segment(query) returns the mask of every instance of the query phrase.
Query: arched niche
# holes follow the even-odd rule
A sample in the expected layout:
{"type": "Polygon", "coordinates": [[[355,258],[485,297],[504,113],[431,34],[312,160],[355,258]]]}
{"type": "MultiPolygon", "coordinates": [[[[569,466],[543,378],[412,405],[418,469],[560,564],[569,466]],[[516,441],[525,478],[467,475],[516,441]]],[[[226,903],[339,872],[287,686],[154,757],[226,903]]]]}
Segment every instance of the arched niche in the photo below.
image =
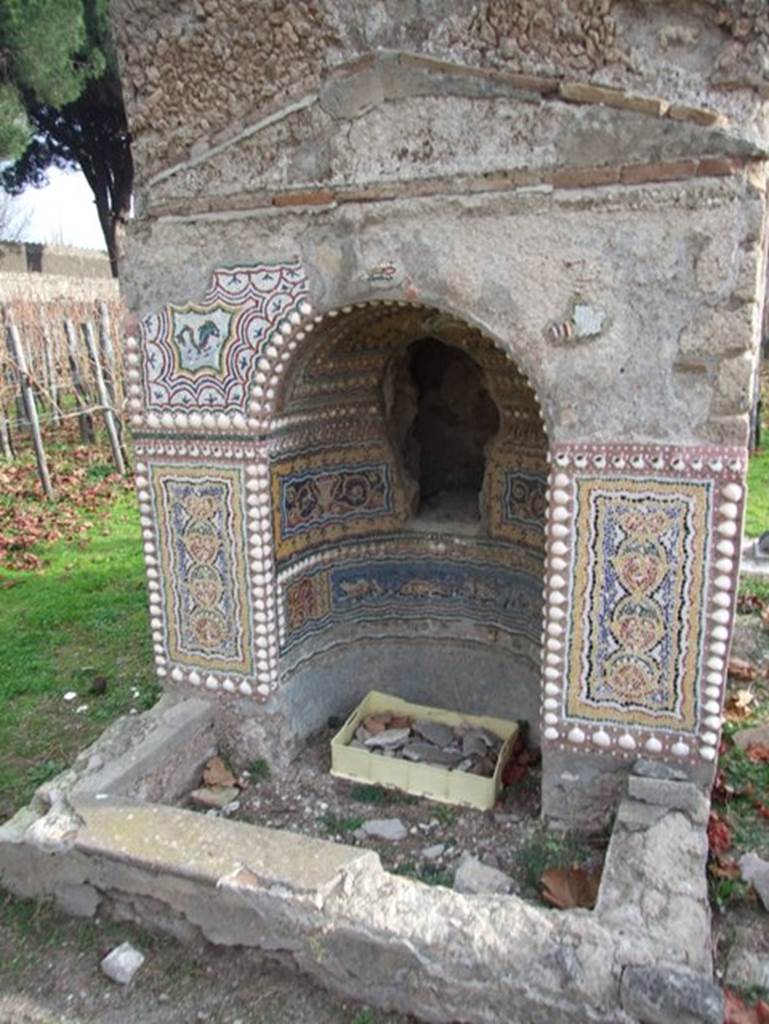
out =
{"type": "Polygon", "coordinates": [[[394,303],[370,303],[319,316],[291,356],[276,393],[273,420],[267,437],[279,624],[280,684],[275,698],[297,735],[312,731],[332,714],[346,713],[368,690],[378,688],[409,699],[475,713],[489,713],[527,721],[535,738],[538,732],[548,442],[536,397],[528,381],[501,347],[465,320],[431,307],[394,303]]]}

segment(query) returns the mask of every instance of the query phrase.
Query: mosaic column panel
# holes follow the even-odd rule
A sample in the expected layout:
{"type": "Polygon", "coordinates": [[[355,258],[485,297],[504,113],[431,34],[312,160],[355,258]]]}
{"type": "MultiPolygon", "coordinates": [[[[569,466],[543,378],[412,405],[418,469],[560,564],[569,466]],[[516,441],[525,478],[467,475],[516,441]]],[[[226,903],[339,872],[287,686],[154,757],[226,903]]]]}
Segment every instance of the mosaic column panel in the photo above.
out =
{"type": "Polygon", "coordinates": [[[152,633],[158,674],[179,684],[265,699],[277,683],[277,637],[269,512],[269,479],[266,458],[257,445],[221,441],[145,440],[137,441],[137,484],[148,581],[152,633]]]}
{"type": "Polygon", "coordinates": [[[671,761],[715,760],[721,723],[721,709],[739,566],[739,543],[743,510],[745,454],[740,448],[589,444],[560,446],[554,449],[548,541],[548,577],[545,626],[543,728],[544,745],[564,749],[588,748],[627,757],[652,756],[671,761]]]}

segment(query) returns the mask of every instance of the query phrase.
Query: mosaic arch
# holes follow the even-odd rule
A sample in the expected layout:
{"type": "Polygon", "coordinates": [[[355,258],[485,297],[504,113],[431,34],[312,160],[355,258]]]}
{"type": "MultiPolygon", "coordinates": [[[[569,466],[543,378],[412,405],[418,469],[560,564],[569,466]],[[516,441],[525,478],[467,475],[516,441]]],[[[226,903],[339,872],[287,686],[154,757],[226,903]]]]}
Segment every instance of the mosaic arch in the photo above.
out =
{"type": "Polygon", "coordinates": [[[516,405],[529,385],[500,350],[475,328],[444,311],[405,303],[376,302],[314,315],[299,261],[217,270],[205,301],[148,316],[128,354],[132,420],[136,436],[137,476],[157,671],[173,683],[267,700],[303,651],[314,650],[338,627],[433,619],[491,629],[516,657],[539,661],[542,558],[546,557],[541,729],[544,748],[697,763],[716,759],[739,558],[738,545],[744,498],[745,455],[740,447],[554,442],[548,463],[536,401],[516,405]],[[386,427],[381,382],[387,347],[404,338],[428,335],[462,346],[475,358],[499,361],[489,371],[505,426],[490,452],[481,497],[484,529],[440,549],[409,528],[409,490],[386,427]]]}
{"type": "Polygon", "coordinates": [[[175,683],[264,700],[276,689],[296,653],[321,644],[334,627],[436,619],[497,634],[513,653],[526,657],[538,677],[541,636],[547,443],[535,394],[504,352],[475,327],[445,311],[414,304],[376,301],[317,315],[310,308],[306,280],[298,262],[218,269],[203,303],[167,307],[143,321],[141,341],[129,350],[130,403],[137,446],[137,471],[158,674],[175,683]],[[425,336],[462,349],[480,365],[503,417],[486,459],[478,527],[449,546],[410,528],[409,488],[384,416],[383,380],[394,351],[425,336]]]}

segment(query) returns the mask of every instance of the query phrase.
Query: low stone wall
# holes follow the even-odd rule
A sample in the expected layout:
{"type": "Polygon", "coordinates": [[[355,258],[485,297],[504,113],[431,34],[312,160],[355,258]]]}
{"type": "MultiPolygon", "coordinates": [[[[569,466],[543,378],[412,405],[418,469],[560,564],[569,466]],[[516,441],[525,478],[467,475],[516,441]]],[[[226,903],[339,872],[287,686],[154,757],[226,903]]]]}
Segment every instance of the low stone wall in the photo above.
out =
{"type": "Polygon", "coordinates": [[[118,722],[69,771],[41,788],[34,803],[0,828],[0,883],[25,897],[53,897],[66,911],[85,916],[108,912],[190,940],[202,938],[219,945],[256,947],[293,964],[338,993],[437,1022],[548,1024],[661,1024],[672,1020],[720,1024],[723,1014],[722,996],[711,982],[710,927],[705,878],[707,802],[698,789],[665,766],[637,763],[618,813],[595,911],[556,911],[530,904],[514,896],[468,896],[388,874],[373,852],[189,812],[143,799],[172,799],[213,750],[218,726],[215,705],[199,698],[173,703],[169,696],[147,715],[118,722]]]}

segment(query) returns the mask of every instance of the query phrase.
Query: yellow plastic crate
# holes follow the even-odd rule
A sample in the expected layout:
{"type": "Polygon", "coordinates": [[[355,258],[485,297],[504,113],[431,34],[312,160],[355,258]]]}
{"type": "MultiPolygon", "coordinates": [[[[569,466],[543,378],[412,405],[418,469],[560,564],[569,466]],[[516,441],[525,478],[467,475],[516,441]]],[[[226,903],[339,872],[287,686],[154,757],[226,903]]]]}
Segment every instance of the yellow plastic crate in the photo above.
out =
{"type": "Polygon", "coordinates": [[[337,777],[401,790],[416,796],[424,796],[437,801],[485,810],[493,807],[502,788],[501,776],[518,734],[518,723],[494,717],[470,715],[416,704],[376,691],[371,691],[351,714],[331,742],[331,774],[337,777]],[[370,715],[387,711],[408,716],[414,719],[429,719],[454,727],[463,722],[475,727],[485,728],[503,740],[493,776],[489,778],[447,768],[378,755],[359,748],[351,748],[349,744],[362,720],[370,715]]]}

